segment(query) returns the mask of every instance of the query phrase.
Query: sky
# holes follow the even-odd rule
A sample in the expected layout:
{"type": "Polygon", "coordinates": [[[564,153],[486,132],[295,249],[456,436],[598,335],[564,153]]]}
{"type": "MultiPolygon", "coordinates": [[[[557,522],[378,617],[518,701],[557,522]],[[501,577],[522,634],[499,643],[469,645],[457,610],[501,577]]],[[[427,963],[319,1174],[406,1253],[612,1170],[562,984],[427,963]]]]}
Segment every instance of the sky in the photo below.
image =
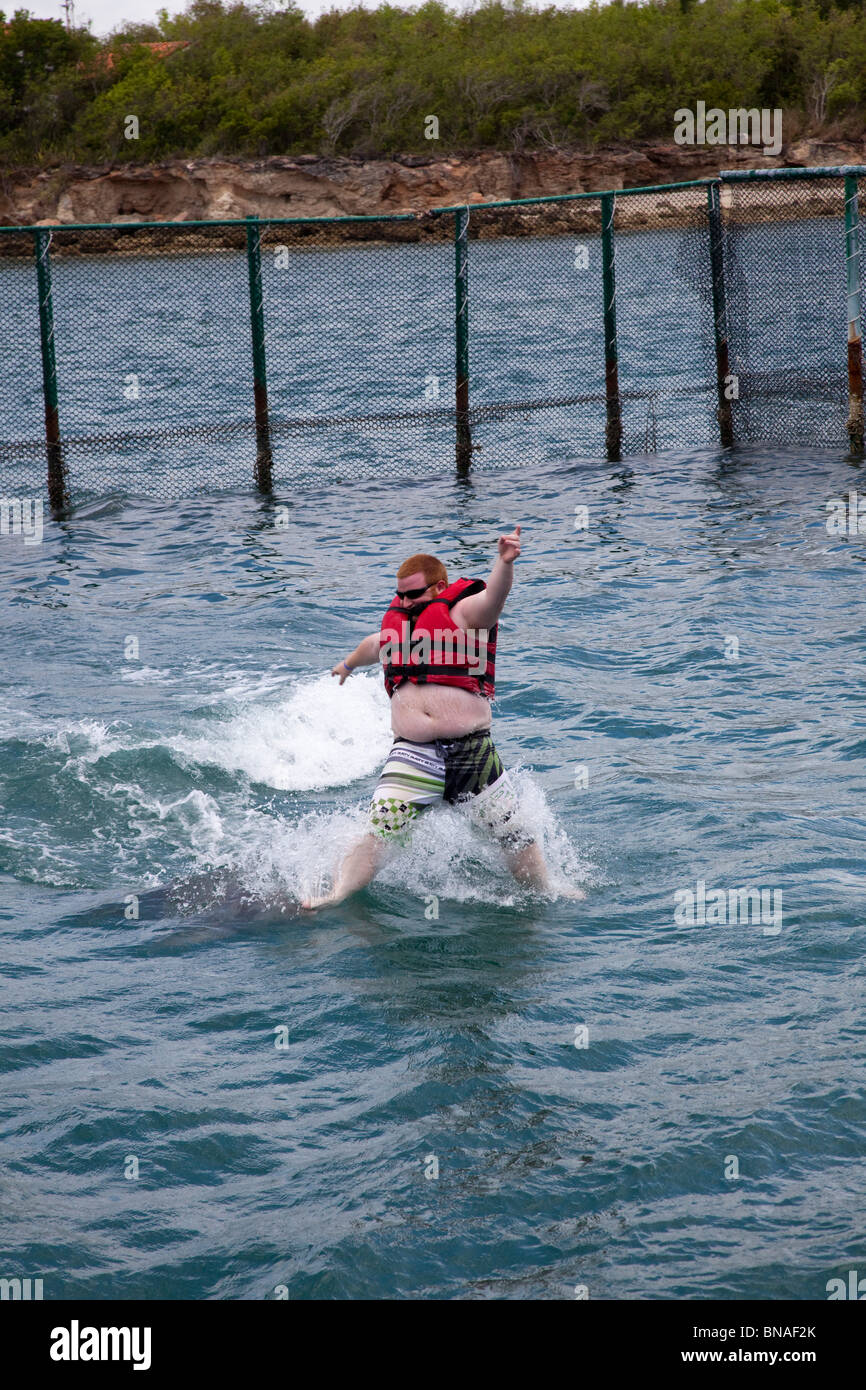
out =
{"type": "MultiPolygon", "coordinates": [[[[126,21],[145,22],[156,20],[157,11],[164,8],[172,15],[182,12],[186,8],[187,0],[119,0],[75,0],[75,23],[85,27],[89,19],[92,33],[102,36],[110,32],[126,21]]],[[[8,15],[19,8],[28,10],[34,18],[64,18],[65,12],[58,0],[3,0],[2,7],[8,15]]],[[[312,18],[331,8],[352,8],[352,0],[300,0],[300,8],[312,18]]],[[[376,8],[369,0],[357,0],[367,8],[376,8]]]]}
{"type": "MultiPolygon", "coordinates": [[[[92,33],[102,36],[112,31],[125,21],[144,22],[154,20],[159,9],[164,8],[171,14],[181,13],[186,7],[186,0],[119,0],[75,0],[75,23],[84,27],[89,19],[92,33]]],[[[9,15],[17,9],[27,9],[34,18],[64,18],[64,10],[58,0],[0,0],[0,6],[9,15]]],[[[379,0],[299,0],[299,7],[312,18],[330,9],[346,9],[360,3],[365,8],[376,8],[379,0]]],[[[469,8],[465,0],[445,0],[451,9],[469,8]]],[[[401,7],[414,8],[421,0],[395,0],[401,7]]],[[[556,0],[560,8],[575,6],[575,0],[556,0]]],[[[577,8],[588,0],[577,0],[577,8]]]]}

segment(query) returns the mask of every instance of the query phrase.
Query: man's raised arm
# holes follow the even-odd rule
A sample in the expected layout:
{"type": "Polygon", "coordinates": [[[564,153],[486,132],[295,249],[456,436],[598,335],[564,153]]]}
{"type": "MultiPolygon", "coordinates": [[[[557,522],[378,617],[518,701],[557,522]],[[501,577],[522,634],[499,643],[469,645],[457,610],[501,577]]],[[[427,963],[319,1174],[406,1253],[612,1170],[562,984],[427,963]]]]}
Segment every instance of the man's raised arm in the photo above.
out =
{"type": "Polygon", "coordinates": [[[493,567],[484,592],[470,596],[459,601],[454,610],[455,619],[462,627],[491,630],[500,616],[513,582],[513,562],[521,553],[520,528],[519,523],[512,534],[500,536],[498,543],[498,557],[493,567]]]}

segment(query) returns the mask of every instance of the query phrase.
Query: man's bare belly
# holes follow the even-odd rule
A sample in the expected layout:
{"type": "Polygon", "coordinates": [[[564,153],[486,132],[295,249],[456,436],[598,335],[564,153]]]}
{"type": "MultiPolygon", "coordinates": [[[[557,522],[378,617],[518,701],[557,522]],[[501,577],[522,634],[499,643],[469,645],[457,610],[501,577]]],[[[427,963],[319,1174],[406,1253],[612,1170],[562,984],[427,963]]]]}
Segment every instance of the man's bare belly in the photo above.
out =
{"type": "Polygon", "coordinates": [[[391,702],[391,722],[395,736],[418,742],[429,742],[438,738],[452,738],[490,727],[492,721],[491,706],[485,697],[457,687],[432,684],[414,684],[407,681],[395,690],[391,702]]]}

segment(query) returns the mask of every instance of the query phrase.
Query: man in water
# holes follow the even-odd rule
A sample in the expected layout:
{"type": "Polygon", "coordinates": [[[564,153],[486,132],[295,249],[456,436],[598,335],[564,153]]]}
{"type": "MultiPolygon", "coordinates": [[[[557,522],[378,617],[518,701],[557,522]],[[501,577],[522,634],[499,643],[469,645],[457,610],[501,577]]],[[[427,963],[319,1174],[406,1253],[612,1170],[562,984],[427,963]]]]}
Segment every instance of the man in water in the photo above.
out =
{"type": "MultiPolygon", "coordinates": [[[[449,586],[445,566],[435,557],[419,553],[404,561],[397,573],[396,593],[380,627],[331,670],[342,685],[355,668],[383,662],[395,739],[372,798],[369,832],[347,853],[330,893],[303,901],[304,909],[336,904],[368,883],[381,865],[389,843],[402,840],[423,809],[443,801],[464,804],[472,820],[491,831],[501,844],[511,871],[518,880],[543,892],[549,890],[547,870],[538,840],[521,824],[516,792],[494,746],[490,733],[497,625],[513,581],[513,566],[521,548],[519,524],[512,533],[498,538],[498,558],[487,581],[460,579],[449,586]]],[[[571,889],[568,896],[584,897],[580,889],[571,889]]]]}

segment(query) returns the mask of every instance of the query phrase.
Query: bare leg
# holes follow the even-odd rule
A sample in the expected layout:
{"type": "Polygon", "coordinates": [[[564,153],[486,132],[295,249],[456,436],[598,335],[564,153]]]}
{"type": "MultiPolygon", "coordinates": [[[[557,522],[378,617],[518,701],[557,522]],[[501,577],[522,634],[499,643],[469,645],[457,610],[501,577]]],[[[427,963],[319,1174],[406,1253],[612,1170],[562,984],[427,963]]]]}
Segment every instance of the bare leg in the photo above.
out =
{"type": "Polygon", "coordinates": [[[302,908],[313,909],[323,906],[339,904],[350,895],[370,882],[382,864],[387,848],[386,842],[379,835],[367,834],[350,849],[340,867],[333,887],[329,893],[321,896],[312,896],[301,903],[302,908]]]}
{"type": "MultiPolygon", "coordinates": [[[[512,873],[520,883],[546,893],[550,891],[548,874],[541,847],[537,841],[533,841],[521,850],[506,851],[506,858],[512,873]]],[[[571,887],[559,895],[574,900],[581,900],[585,898],[584,892],[576,887],[571,887]]]]}
{"type": "Polygon", "coordinates": [[[533,841],[519,850],[506,850],[506,859],[513,875],[520,883],[545,892],[549,890],[549,883],[546,866],[540,846],[537,841],[533,841]]]}

